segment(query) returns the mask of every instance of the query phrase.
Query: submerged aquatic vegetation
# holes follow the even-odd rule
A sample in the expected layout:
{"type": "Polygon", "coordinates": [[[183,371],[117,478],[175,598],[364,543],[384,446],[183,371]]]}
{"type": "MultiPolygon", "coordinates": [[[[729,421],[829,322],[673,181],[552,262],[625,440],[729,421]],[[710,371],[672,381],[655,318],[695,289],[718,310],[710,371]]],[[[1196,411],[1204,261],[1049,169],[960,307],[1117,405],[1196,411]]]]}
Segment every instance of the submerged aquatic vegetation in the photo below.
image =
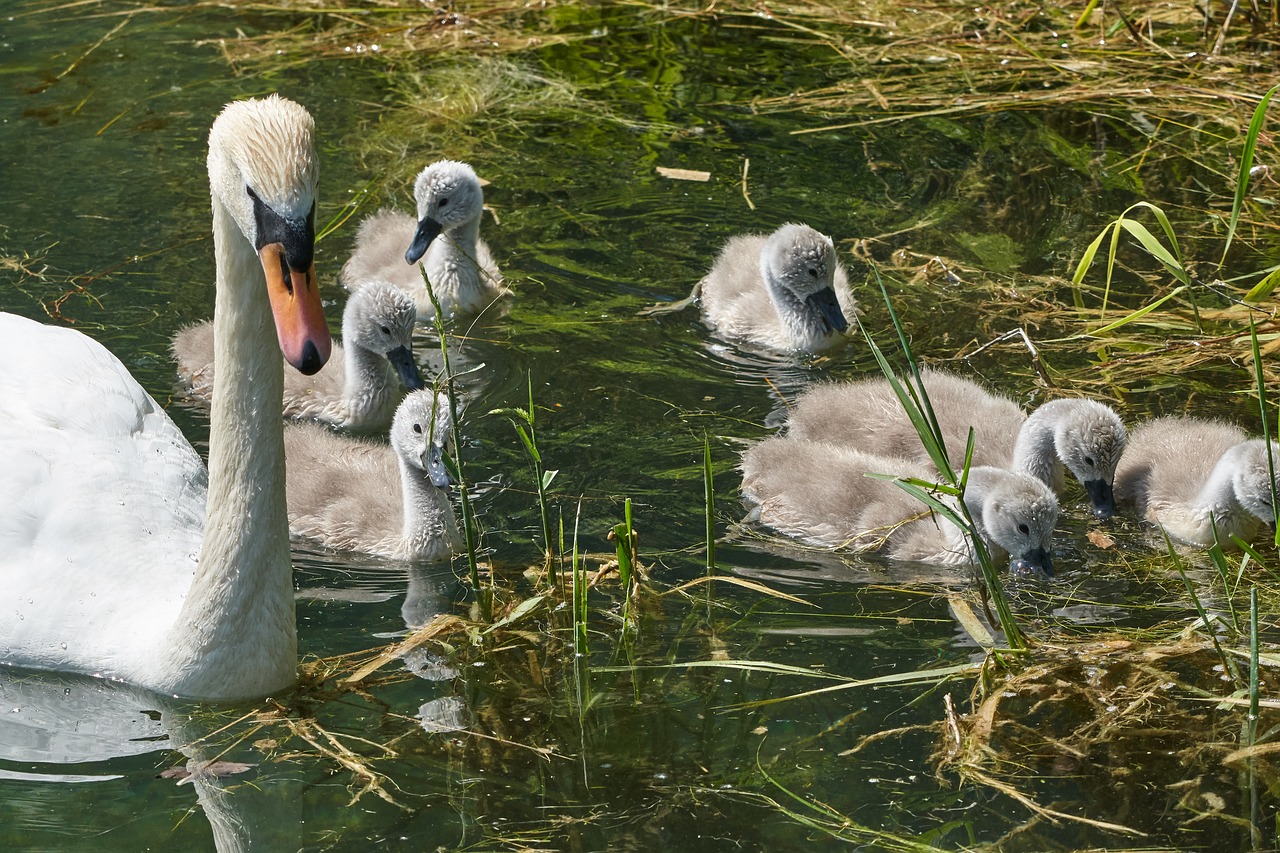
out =
{"type": "Polygon", "coordinates": [[[265,25],[260,32],[216,43],[234,68],[251,63],[268,63],[277,68],[310,63],[316,59],[377,58],[395,62],[409,56],[463,51],[499,54],[540,47],[567,40],[570,36],[547,26],[546,6],[534,6],[515,0],[476,0],[462,4],[412,6],[398,0],[357,0],[335,3],[324,0],[261,0],[242,9],[263,16],[265,25]]]}

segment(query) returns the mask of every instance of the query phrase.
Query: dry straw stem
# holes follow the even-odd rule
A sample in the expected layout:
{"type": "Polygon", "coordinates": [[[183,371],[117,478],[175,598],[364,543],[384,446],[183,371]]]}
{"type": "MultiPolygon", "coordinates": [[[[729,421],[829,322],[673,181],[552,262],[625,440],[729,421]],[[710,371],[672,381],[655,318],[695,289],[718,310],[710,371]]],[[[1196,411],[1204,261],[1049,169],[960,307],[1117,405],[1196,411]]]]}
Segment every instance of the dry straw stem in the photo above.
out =
{"type": "MultiPolygon", "coordinates": [[[[511,53],[570,41],[570,35],[545,31],[547,10],[559,4],[550,2],[528,3],[523,0],[475,0],[431,6],[414,6],[399,0],[360,0],[356,2],[332,2],[328,0],[266,0],[236,5],[238,12],[280,17],[283,28],[241,38],[211,40],[205,43],[217,45],[234,68],[251,65],[289,66],[306,64],[317,59],[380,57],[391,61],[409,56],[464,52],[496,54],[511,53]]],[[[226,0],[205,0],[197,6],[222,8],[226,0]]]]}
{"type": "MultiPolygon", "coordinates": [[[[962,779],[1000,792],[1022,804],[1038,818],[1055,823],[1066,820],[1126,834],[1142,835],[1141,830],[1058,811],[1037,802],[1025,789],[1045,775],[1101,776],[1130,782],[1114,789],[1121,794],[1144,787],[1137,777],[1154,743],[1184,769],[1190,787],[1182,795],[1187,822],[1204,819],[1204,810],[1192,805],[1221,799],[1212,787],[1227,764],[1271,755],[1274,749],[1237,750],[1240,722],[1247,709],[1223,702],[1194,681],[1212,681],[1213,654],[1204,642],[1192,638],[1172,644],[1154,644],[1119,638],[1075,644],[1039,643],[1033,662],[975,688],[972,713],[962,716],[951,712],[934,726],[940,740],[934,756],[937,772],[953,771],[962,779]]],[[[1113,813],[1144,814],[1142,806],[1114,808],[1113,813]]],[[[1262,768],[1263,776],[1275,776],[1275,766],[1262,768]]],[[[1168,779],[1152,778],[1151,785],[1168,785],[1168,779]]]]}
{"type": "MultiPolygon", "coordinates": [[[[353,795],[347,806],[353,805],[368,793],[373,793],[388,803],[403,808],[386,788],[395,785],[389,778],[373,769],[369,760],[353,751],[333,734],[322,727],[312,718],[298,719],[283,717],[281,721],[294,735],[307,742],[321,755],[334,761],[352,773],[355,778],[361,782],[361,786],[353,795]]],[[[345,737],[374,748],[383,753],[382,757],[391,758],[396,754],[387,747],[362,738],[345,737]]]]}
{"type": "MultiPolygon", "coordinates": [[[[1140,107],[1151,122],[1180,121],[1189,114],[1215,113],[1236,128],[1258,98],[1241,92],[1243,75],[1258,71],[1260,91],[1268,87],[1261,76],[1269,70],[1243,47],[1257,46],[1246,26],[1215,56],[1200,36],[1204,17],[1191,6],[1168,5],[1145,7],[1128,23],[1100,6],[1076,27],[1079,8],[1011,1],[980,7],[954,2],[923,7],[871,2],[858,7],[864,19],[853,24],[833,14],[823,34],[810,31],[851,63],[854,74],[835,86],[754,102],[758,110],[861,114],[853,121],[832,123],[832,128],[880,123],[930,115],[953,115],[1068,105],[1124,110],[1140,107]],[[839,35],[841,24],[863,30],[856,39],[839,35]],[[1241,101],[1248,103],[1245,113],[1238,112],[1241,101]]],[[[820,14],[810,5],[769,5],[775,20],[812,22],[820,14]]]]}

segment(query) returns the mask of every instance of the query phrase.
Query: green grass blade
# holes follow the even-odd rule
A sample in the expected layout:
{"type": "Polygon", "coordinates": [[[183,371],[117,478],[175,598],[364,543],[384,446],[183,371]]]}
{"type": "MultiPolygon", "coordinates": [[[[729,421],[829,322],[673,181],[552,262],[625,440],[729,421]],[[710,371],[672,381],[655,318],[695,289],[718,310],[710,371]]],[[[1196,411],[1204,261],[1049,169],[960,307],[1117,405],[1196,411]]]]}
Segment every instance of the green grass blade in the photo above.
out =
{"type": "Polygon", "coordinates": [[[1271,487],[1271,502],[1273,513],[1272,522],[1274,526],[1274,543],[1280,548],[1280,507],[1275,486],[1275,478],[1276,472],[1272,449],[1272,434],[1268,412],[1265,378],[1262,366],[1262,360],[1256,328],[1252,314],[1250,314],[1250,331],[1255,390],[1258,400],[1262,433],[1267,451],[1268,470],[1271,487]]]}
{"type": "Polygon", "coordinates": [[[1189,275],[1179,259],[1172,253],[1140,222],[1130,219],[1122,219],[1122,227],[1138,240],[1145,250],[1164,266],[1178,281],[1185,285],[1190,285],[1189,275]]]}
{"type": "Polygon", "coordinates": [[[1270,296],[1280,282],[1280,266],[1272,269],[1252,288],[1243,297],[1244,301],[1250,303],[1259,303],[1270,296]]]}
{"type": "Polygon", "coordinates": [[[1227,227],[1227,232],[1219,267],[1224,264],[1230,247],[1235,235],[1247,190],[1251,173],[1257,141],[1270,100],[1280,85],[1273,87],[1264,95],[1255,109],[1246,134],[1244,146],[1240,160],[1240,167],[1237,178],[1232,210],[1227,227]]]}
{"type": "Polygon", "coordinates": [[[1118,320],[1099,328],[1074,337],[1071,339],[1080,339],[1107,333],[1135,321],[1157,309],[1166,302],[1182,293],[1187,289],[1187,285],[1180,285],[1166,295],[1118,320]]]}

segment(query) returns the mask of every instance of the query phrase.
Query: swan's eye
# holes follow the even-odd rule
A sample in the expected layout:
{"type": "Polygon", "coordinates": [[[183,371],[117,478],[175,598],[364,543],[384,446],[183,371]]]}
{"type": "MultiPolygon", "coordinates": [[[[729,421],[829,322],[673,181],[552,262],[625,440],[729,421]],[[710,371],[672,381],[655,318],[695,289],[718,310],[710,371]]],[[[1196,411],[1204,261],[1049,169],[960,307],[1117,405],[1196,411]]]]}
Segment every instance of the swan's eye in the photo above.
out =
{"type": "Polygon", "coordinates": [[[818,278],[818,271],[814,268],[810,267],[807,271],[809,276],[814,279],[818,278]]]}
{"type": "Polygon", "coordinates": [[[1085,464],[1092,467],[1096,464],[1093,459],[1089,456],[1085,456],[1084,459],[1085,464]]]}
{"type": "Polygon", "coordinates": [[[449,199],[445,197],[438,200],[438,207],[442,208],[448,205],[449,199]]]}
{"type": "Polygon", "coordinates": [[[420,423],[414,423],[413,428],[414,432],[418,434],[422,434],[423,430],[420,423]]]}
{"type": "Polygon", "coordinates": [[[1025,535],[1029,535],[1029,527],[1024,523],[1018,525],[1018,529],[1021,534],[1025,535]]]}
{"type": "Polygon", "coordinates": [[[381,332],[385,335],[390,335],[391,333],[389,327],[383,324],[380,328],[381,332]]]}

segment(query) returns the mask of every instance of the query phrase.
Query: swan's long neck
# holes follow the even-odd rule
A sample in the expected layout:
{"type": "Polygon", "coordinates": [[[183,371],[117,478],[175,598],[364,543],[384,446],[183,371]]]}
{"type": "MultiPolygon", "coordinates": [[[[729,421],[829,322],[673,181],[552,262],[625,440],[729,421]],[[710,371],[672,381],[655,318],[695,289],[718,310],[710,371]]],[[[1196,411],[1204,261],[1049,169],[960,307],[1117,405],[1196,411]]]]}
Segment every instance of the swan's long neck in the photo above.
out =
{"type": "Polygon", "coordinates": [[[1029,475],[1041,481],[1057,492],[1062,490],[1065,482],[1063,468],[1056,448],[1055,437],[1057,421],[1049,403],[1040,407],[1027,418],[1020,429],[1015,442],[1011,470],[1029,475]]]}
{"type": "Polygon", "coordinates": [[[214,345],[218,366],[213,394],[209,454],[209,486],[203,542],[196,575],[168,639],[168,656],[175,669],[174,693],[214,698],[264,695],[292,684],[296,677],[296,630],[285,494],[282,414],[283,366],[259,257],[214,195],[214,241],[217,269],[214,345]]]}
{"type": "Polygon", "coordinates": [[[402,487],[404,512],[402,534],[402,550],[409,556],[432,560],[444,558],[451,553],[458,538],[455,520],[445,492],[431,483],[423,471],[409,464],[404,458],[399,458],[402,487]]]}
{"type": "Polygon", "coordinates": [[[349,426],[361,426],[391,406],[395,379],[389,363],[383,356],[350,341],[344,341],[344,355],[345,379],[343,401],[346,408],[346,416],[349,426]]]}

